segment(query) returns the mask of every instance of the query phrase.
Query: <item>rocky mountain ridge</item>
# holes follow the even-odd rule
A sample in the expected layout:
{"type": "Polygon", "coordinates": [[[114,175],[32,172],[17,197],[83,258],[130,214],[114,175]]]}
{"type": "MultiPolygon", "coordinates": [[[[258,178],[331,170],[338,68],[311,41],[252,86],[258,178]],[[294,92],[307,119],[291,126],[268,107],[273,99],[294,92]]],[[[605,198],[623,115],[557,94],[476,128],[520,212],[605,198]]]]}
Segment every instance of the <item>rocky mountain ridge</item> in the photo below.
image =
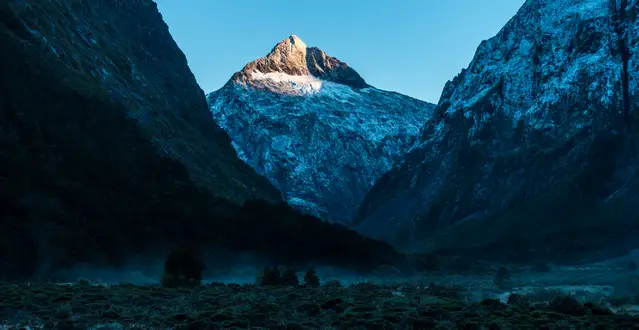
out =
{"type": "MultiPolygon", "coordinates": [[[[334,57],[329,56],[323,51],[316,47],[309,47],[296,35],[292,35],[277,44],[268,55],[249,63],[240,71],[235,74],[232,79],[236,84],[247,84],[252,85],[260,81],[252,79],[252,74],[257,72],[262,74],[277,73],[281,73],[293,76],[311,76],[321,80],[333,82],[358,89],[361,88],[370,87],[356,71],[343,62],[334,57]]],[[[275,92],[282,92],[280,89],[275,92]]]]}
{"type": "Polygon", "coordinates": [[[638,198],[636,133],[638,97],[639,5],[636,1],[580,0],[528,0],[496,36],[481,43],[470,65],[445,86],[432,119],[428,121],[418,142],[398,164],[378,181],[368,194],[359,211],[357,227],[362,233],[386,240],[407,249],[451,251],[512,258],[556,258],[566,260],[581,256],[617,253],[634,245],[639,224],[633,206],[638,198]]]}
{"type": "Polygon", "coordinates": [[[351,67],[316,48],[307,47],[297,36],[291,36],[278,43],[268,55],[250,63],[232,77],[223,88],[208,95],[209,106],[214,118],[230,136],[239,156],[259,173],[268,178],[283,194],[286,200],[300,210],[333,221],[349,223],[368,189],[414,143],[423,123],[430,115],[433,105],[401,94],[380,90],[368,85],[351,67]]]}

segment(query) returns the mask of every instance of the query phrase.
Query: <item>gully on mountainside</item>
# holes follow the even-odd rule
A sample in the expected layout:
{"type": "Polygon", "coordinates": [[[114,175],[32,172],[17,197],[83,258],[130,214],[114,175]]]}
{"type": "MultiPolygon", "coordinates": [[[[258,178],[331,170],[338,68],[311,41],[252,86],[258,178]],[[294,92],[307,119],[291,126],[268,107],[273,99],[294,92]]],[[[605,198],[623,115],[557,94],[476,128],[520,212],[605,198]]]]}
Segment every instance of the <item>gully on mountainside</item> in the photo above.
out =
{"type": "MultiPolygon", "coordinates": [[[[624,118],[627,130],[632,130],[630,118],[631,107],[629,83],[629,74],[628,67],[631,56],[629,47],[628,46],[628,37],[625,31],[627,24],[630,24],[634,21],[627,19],[629,9],[628,0],[610,0],[609,5],[611,16],[613,26],[618,38],[617,47],[613,51],[614,53],[618,53],[622,62],[622,82],[623,110],[624,118]]],[[[635,20],[636,18],[636,4],[634,10],[635,20]]]]}

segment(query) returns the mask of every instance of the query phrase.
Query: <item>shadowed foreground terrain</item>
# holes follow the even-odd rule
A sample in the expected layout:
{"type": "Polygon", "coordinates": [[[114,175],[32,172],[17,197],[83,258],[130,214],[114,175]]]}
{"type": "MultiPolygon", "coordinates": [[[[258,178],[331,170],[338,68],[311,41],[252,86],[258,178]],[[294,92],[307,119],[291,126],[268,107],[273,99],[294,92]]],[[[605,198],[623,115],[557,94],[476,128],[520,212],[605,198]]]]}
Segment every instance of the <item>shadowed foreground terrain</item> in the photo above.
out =
{"type": "Polygon", "coordinates": [[[544,302],[522,303],[513,299],[504,303],[497,299],[486,299],[471,303],[461,293],[463,288],[432,285],[379,285],[364,283],[343,287],[331,286],[313,287],[261,287],[250,284],[212,284],[193,289],[169,289],[158,286],[136,286],[132,285],[94,286],[84,283],[69,285],[43,284],[16,284],[2,283],[0,289],[4,296],[0,308],[0,315],[7,325],[64,329],[87,328],[110,324],[111,329],[125,328],[156,329],[227,329],[256,327],[270,329],[336,329],[355,328],[378,329],[555,329],[573,326],[584,329],[629,329],[639,323],[639,317],[613,314],[610,310],[591,303],[580,304],[575,298],[560,296],[544,302]]]}
{"type": "Polygon", "coordinates": [[[577,266],[508,265],[508,279],[496,281],[504,265],[488,264],[475,264],[472,268],[429,271],[410,277],[398,278],[396,274],[381,271],[374,275],[352,277],[320,269],[321,286],[307,286],[305,276],[298,272],[297,278],[304,281],[304,285],[272,286],[255,285],[255,279],[245,279],[244,283],[223,283],[210,280],[199,286],[188,288],[168,288],[155,284],[142,285],[124,284],[98,284],[82,280],[72,283],[0,283],[0,328],[27,326],[55,329],[95,329],[107,327],[111,329],[353,329],[635,329],[639,321],[639,274],[636,269],[628,269],[630,257],[577,266]]]}

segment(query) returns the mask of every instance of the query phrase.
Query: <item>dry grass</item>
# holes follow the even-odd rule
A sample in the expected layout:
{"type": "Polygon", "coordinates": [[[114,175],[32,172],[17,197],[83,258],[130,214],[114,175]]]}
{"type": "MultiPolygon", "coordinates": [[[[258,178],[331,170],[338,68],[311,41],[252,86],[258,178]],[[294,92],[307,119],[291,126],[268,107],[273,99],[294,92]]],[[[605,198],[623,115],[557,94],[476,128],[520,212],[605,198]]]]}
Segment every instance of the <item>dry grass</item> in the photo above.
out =
{"type": "Polygon", "coordinates": [[[505,305],[492,298],[474,303],[465,302],[460,287],[424,286],[402,284],[392,285],[378,285],[367,283],[344,287],[324,286],[317,288],[299,287],[261,287],[253,285],[233,285],[213,284],[191,289],[170,289],[159,286],[139,286],[129,285],[99,286],[81,282],[73,285],[0,283],[0,316],[6,327],[15,326],[78,328],[108,327],[112,328],[197,329],[237,328],[304,329],[364,328],[377,329],[454,328],[474,329],[487,328],[495,329],[556,328],[565,324],[589,329],[597,325],[607,328],[628,328],[639,322],[639,317],[615,315],[607,310],[588,305],[560,306],[556,303],[536,304],[529,308],[505,305]]]}

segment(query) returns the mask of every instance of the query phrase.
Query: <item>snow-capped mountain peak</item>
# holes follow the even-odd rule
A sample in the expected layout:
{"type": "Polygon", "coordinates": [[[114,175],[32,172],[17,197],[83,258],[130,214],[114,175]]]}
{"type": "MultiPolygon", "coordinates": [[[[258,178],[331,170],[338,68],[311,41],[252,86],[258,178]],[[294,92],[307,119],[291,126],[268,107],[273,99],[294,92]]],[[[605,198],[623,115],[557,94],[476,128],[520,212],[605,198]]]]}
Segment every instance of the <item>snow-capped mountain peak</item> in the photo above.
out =
{"type": "Polygon", "coordinates": [[[299,95],[311,95],[323,92],[347,94],[354,89],[370,87],[359,74],[345,63],[328,55],[317,47],[308,47],[297,35],[292,35],[277,44],[267,56],[249,63],[239,72],[235,74],[232,80],[234,83],[254,88],[266,90],[280,94],[299,95]]]}
{"type": "Polygon", "coordinates": [[[347,223],[354,215],[367,190],[384,173],[414,144],[424,123],[430,116],[434,105],[400,94],[381,90],[370,86],[348,65],[316,48],[307,46],[294,34],[278,43],[269,54],[248,64],[222,88],[208,95],[209,106],[214,118],[230,135],[238,155],[258,172],[268,178],[282,193],[288,202],[298,208],[326,219],[347,223]]]}

